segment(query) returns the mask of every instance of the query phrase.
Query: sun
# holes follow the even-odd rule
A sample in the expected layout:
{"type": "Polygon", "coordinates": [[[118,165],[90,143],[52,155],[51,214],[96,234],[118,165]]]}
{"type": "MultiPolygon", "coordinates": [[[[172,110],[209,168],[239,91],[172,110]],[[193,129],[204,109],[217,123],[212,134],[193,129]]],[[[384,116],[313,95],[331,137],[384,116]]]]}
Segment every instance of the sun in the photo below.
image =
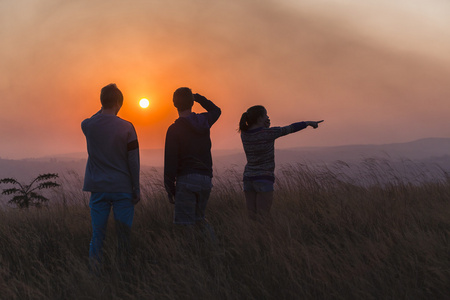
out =
{"type": "Polygon", "coordinates": [[[147,108],[149,105],[149,100],[145,98],[143,98],[139,101],[139,105],[143,108],[147,108]]]}

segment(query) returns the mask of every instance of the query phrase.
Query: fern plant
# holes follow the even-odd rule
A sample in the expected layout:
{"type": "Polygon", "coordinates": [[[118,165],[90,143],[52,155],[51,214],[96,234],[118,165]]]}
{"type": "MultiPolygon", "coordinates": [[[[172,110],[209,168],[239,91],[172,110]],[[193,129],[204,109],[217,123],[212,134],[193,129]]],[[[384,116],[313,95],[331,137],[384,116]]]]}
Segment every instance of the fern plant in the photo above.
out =
{"type": "Polygon", "coordinates": [[[48,173],[44,174],[41,174],[32,180],[30,184],[26,185],[19,182],[13,178],[4,178],[0,180],[0,183],[7,184],[12,184],[18,187],[3,189],[2,195],[15,195],[8,202],[8,203],[17,205],[18,208],[27,208],[30,206],[41,207],[43,203],[48,201],[49,199],[45,197],[41,194],[36,191],[40,190],[57,187],[61,185],[51,180],[58,178],[58,174],[54,173],[48,173]]]}

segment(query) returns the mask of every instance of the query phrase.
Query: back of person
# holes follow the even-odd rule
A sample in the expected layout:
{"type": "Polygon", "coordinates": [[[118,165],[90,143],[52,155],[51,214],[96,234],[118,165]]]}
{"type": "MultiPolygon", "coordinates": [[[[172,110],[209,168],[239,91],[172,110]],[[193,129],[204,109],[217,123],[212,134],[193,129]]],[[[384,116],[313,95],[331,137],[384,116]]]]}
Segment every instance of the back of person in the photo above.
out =
{"type": "Polygon", "coordinates": [[[244,177],[248,177],[264,179],[273,180],[273,174],[275,166],[274,159],[274,149],[275,139],[279,136],[277,135],[278,129],[276,128],[258,128],[242,132],[241,133],[241,138],[245,154],[246,154],[247,162],[244,173],[244,177]]]}
{"type": "Polygon", "coordinates": [[[198,94],[193,94],[189,88],[183,87],[174,91],[173,102],[179,117],[167,130],[165,145],[164,166],[164,181],[169,200],[174,206],[174,214],[173,223],[190,227],[194,225],[207,236],[215,240],[214,230],[207,221],[205,217],[206,208],[212,187],[212,167],[211,150],[210,129],[220,116],[221,110],[213,102],[198,94]],[[199,114],[192,112],[194,101],[199,104],[208,112],[199,114]]]}
{"type": "Polygon", "coordinates": [[[97,114],[83,121],[82,126],[83,132],[86,136],[88,155],[85,180],[83,189],[86,191],[97,192],[125,192],[129,193],[133,192],[133,186],[131,180],[127,157],[128,153],[127,145],[138,138],[132,135],[134,129],[131,123],[113,115],[101,114],[97,114]]]}
{"type": "Polygon", "coordinates": [[[88,157],[83,190],[91,192],[89,203],[92,228],[92,236],[89,249],[90,268],[94,273],[99,274],[102,261],[102,252],[103,244],[106,234],[107,225],[111,209],[113,210],[116,227],[119,257],[123,260],[129,258],[130,233],[134,215],[134,205],[140,201],[140,188],[139,179],[140,175],[139,154],[139,148],[136,131],[131,123],[116,116],[123,105],[123,94],[115,84],[110,84],[102,88],[100,95],[101,109],[90,118],[84,120],[81,125],[86,138],[88,157]]]}
{"type": "Polygon", "coordinates": [[[268,216],[272,205],[275,177],[274,172],[275,168],[274,149],[274,143],[276,139],[282,136],[302,130],[309,126],[316,128],[321,121],[307,121],[297,122],[287,126],[279,127],[270,127],[270,120],[264,107],[260,105],[256,105],[251,107],[242,114],[239,124],[239,129],[243,146],[247,159],[247,163],[244,170],[243,183],[247,209],[250,218],[256,218],[257,215],[262,216],[268,216]]]}
{"type": "Polygon", "coordinates": [[[169,127],[168,132],[169,135],[174,135],[178,143],[179,153],[177,171],[178,169],[177,176],[181,175],[195,173],[212,176],[211,140],[210,137],[210,125],[208,121],[206,113],[200,114],[192,113],[187,117],[179,118],[169,127]]]}
{"type": "Polygon", "coordinates": [[[221,109],[205,97],[198,94],[193,94],[189,88],[179,88],[174,94],[174,104],[179,114],[179,118],[168,128],[166,136],[164,162],[164,180],[169,199],[173,199],[175,195],[175,183],[180,176],[191,174],[198,174],[210,177],[213,177],[212,168],[210,131],[211,126],[215,123],[221,114],[221,109]],[[194,101],[199,103],[208,112],[197,114],[191,111],[194,101]]]}

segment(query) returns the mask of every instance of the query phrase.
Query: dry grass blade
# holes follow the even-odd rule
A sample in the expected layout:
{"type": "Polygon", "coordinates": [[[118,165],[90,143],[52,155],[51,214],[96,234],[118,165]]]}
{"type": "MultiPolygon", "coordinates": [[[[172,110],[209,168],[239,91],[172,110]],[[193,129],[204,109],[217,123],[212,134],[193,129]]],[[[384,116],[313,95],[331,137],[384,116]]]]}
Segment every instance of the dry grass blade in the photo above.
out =
{"type": "Polygon", "coordinates": [[[158,171],[143,174],[143,198],[136,208],[133,230],[133,253],[129,265],[123,266],[116,259],[116,242],[113,223],[110,219],[105,249],[104,274],[98,277],[89,272],[87,255],[91,229],[89,213],[85,195],[71,190],[67,184],[72,180],[75,187],[79,188],[80,178],[73,174],[65,177],[63,186],[54,194],[47,209],[14,210],[6,208],[0,211],[0,285],[2,296],[9,299],[296,299],[446,299],[450,294],[450,180],[408,182],[399,170],[391,166],[384,175],[404,179],[390,182],[379,180],[383,169],[373,161],[367,161],[367,171],[359,170],[360,183],[344,171],[352,167],[344,164],[319,169],[300,165],[282,167],[278,175],[277,188],[271,219],[263,222],[253,222],[246,217],[240,180],[241,175],[232,170],[216,177],[207,212],[210,223],[214,225],[219,241],[217,246],[198,236],[187,235],[185,231],[172,225],[172,206],[168,203],[158,171]]]}

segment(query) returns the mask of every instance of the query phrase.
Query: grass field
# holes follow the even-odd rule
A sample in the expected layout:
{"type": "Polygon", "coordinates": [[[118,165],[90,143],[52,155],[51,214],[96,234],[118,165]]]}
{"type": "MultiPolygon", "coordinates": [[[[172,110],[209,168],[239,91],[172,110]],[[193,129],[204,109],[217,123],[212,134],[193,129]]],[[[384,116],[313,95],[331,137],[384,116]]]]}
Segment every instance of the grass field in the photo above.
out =
{"type": "Polygon", "coordinates": [[[207,211],[207,217],[215,229],[219,241],[217,246],[199,237],[194,240],[181,229],[172,225],[172,208],[165,196],[159,174],[150,172],[142,175],[143,199],[136,207],[132,241],[133,251],[131,261],[127,266],[120,265],[115,258],[116,253],[114,225],[111,221],[105,246],[104,275],[96,276],[89,272],[87,257],[91,231],[88,203],[88,195],[79,191],[80,178],[73,173],[62,178],[62,188],[56,190],[47,208],[22,210],[7,207],[0,211],[0,299],[367,299],[450,299],[450,180],[444,178],[438,181],[415,184],[404,182],[369,184],[355,184],[342,181],[331,170],[313,171],[300,165],[282,168],[279,172],[271,221],[259,222],[251,221],[246,217],[243,194],[240,188],[240,174],[231,170],[215,178],[215,183],[207,211]]]}

